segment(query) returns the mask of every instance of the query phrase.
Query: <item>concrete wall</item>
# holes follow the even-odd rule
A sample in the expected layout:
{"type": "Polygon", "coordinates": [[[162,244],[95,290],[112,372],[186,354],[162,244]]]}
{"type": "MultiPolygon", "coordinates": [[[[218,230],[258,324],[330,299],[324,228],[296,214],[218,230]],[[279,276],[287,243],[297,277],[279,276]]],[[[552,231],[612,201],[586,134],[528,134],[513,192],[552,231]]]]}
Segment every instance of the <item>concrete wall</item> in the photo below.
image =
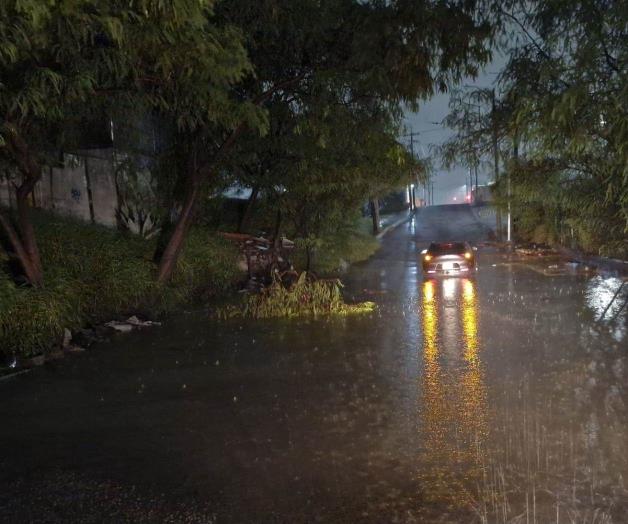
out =
{"type": "MultiPolygon", "coordinates": [[[[112,149],[82,151],[75,155],[66,154],[64,158],[64,168],[45,167],[42,176],[33,193],[33,203],[34,207],[53,211],[57,213],[109,226],[116,226],[116,211],[118,203],[115,180],[114,158],[112,149]]],[[[15,196],[11,184],[3,178],[0,182],[0,205],[15,208],[15,196]]]]}
{"type": "Polygon", "coordinates": [[[93,152],[91,155],[85,157],[87,180],[89,183],[93,205],[94,222],[111,226],[116,226],[116,210],[118,206],[118,200],[115,182],[114,161],[113,150],[101,150],[93,152]]]}

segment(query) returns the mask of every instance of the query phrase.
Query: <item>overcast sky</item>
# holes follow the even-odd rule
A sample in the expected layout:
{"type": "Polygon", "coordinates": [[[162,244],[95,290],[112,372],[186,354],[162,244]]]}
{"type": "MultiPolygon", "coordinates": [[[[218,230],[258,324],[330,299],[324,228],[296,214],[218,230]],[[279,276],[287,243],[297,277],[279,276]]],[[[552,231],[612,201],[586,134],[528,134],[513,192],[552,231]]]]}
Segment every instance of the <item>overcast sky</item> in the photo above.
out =
{"type": "MultiPolygon", "coordinates": [[[[419,132],[419,136],[414,138],[415,153],[424,157],[430,155],[430,146],[443,144],[453,133],[451,129],[444,127],[441,123],[448,113],[448,108],[450,93],[436,95],[422,105],[417,113],[408,113],[405,118],[405,124],[408,131],[419,132]]],[[[468,171],[462,167],[455,167],[450,170],[443,169],[439,158],[433,158],[434,199],[436,204],[453,203],[464,201],[465,193],[465,182],[468,178],[468,171]]],[[[497,55],[492,62],[486,66],[477,79],[466,79],[461,85],[484,87],[489,87],[493,84],[498,73],[505,63],[505,58],[497,55]]],[[[480,186],[491,179],[491,173],[485,172],[485,168],[481,167],[477,177],[480,186]]],[[[409,137],[401,137],[402,141],[409,144],[409,137]]]]}

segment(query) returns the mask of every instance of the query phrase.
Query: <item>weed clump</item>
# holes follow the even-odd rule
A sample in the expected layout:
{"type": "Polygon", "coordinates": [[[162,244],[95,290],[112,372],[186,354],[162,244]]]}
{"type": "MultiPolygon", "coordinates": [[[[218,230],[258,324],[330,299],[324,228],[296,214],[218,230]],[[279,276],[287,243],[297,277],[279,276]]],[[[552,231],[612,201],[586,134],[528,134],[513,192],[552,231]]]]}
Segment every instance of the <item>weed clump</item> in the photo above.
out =
{"type": "Polygon", "coordinates": [[[315,279],[308,273],[304,271],[292,282],[287,284],[275,275],[271,284],[263,289],[258,293],[247,295],[241,304],[222,307],[218,311],[218,316],[222,318],[237,317],[244,317],[260,319],[269,318],[332,314],[341,315],[373,312],[375,304],[371,302],[365,302],[357,304],[346,304],[341,292],[343,285],[339,279],[315,279]]]}

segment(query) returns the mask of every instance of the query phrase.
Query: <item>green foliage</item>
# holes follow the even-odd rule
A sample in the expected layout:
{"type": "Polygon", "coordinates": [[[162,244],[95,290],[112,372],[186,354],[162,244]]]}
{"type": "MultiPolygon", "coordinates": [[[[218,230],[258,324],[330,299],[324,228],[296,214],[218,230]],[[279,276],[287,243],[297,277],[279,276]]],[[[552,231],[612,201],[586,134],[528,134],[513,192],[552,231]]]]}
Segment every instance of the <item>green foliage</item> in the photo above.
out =
{"type": "Polygon", "coordinates": [[[356,219],[344,221],[339,224],[335,222],[331,224],[321,236],[309,239],[295,238],[296,250],[294,260],[295,268],[305,268],[307,263],[306,247],[310,248],[311,252],[310,269],[322,275],[337,273],[345,263],[350,264],[366,260],[372,256],[380,247],[378,240],[371,234],[371,219],[356,219]]]}
{"type": "Polygon", "coordinates": [[[27,144],[21,155],[34,161],[30,182],[37,181],[47,155],[79,144],[80,128],[96,114],[133,119],[142,114],[157,113],[176,136],[169,155],[178,157],[164,175],[178,182],[155,186],[164,190],[166,206],[146,201],[131,182],[123,190],[123,212],[153,217],[154,208],[176,208],[185,187],[211,185],[211,191],[226,170],[237,179],[276,195],[286,189],[292,202],[277,198],[277,208],[288,207],[303,239],[320,235],[321,224],[349,201],[374,195],[417,173],[416,167],[395,139],[403,106],[415,107],[418,101],[477,71],[477,65],[488,61],[492,29],[480,7],[489,3],[458,0],[447,2],[390,2],[346,0],[287,0],[220,2],[213,0],[138,1],[118,0],[59,0],[44,2],[7,0],[0,7],[0,152],[16,167],[26,159],[16,157],[16,147],[4,147],[18,138],[27,144]],[[235,141],[247,132],[269,133],[274,139],[234,152],[229,171],[221,165],[235,141]],[[296,203],[304,201],[304,195],[312,205],[295,217],[296,203]],[[252,169],[248,159],[255,156],[252,169]]]}
{"type": "MultiPolygon", "coordinates": [[[[442,150],[447,163],[457,160],[470,164],[483,160],[494,162],[495,144],[502,161],[502,173],[510,176],[515,234],[526,239],[541,237],[598,254],[627,257],[628,215],[628,52],[628,11],[622,1],[565,2],[561,0],[540,0],[532,3],[515,1],[504,3],[500,12],[510,33],[505,43],[510,59],[499,78],[496,101],[492,103],[493,91],[483,89],[467,92],[453,99],[451,113],[447,121],[459,134],[442,150]],[[478,117],[475,104],[482,106],[478,117]]],[[[497,203],[505,209],[508,199],[508,185],[503,175],[496,187],[497,203]]]]}
{"type": "Polygon", "coordinates": [[[374,243],[363,236],[337,232],[365,201],[409,183],[427,179],[427,164],[414,159],[399,142],[403,111],[468,74],[475,74],[477,65],[490,58],[487,46],[492,30],[477,3],[459,2],[364,2],[353,0],[300,1],[274,0],[264,2],[242,0],[218,4],[216,12],[230,24],[241,28],[256,77],[242,85],[251,100],[270,94],[264,101],[269,123],[268,134],[242,136],[227,158],[229,170],[240,183],[258,190],[272,217],[282,216],[280,224],[271,219],[265,231],[274,232],[276,227],[290,238],[295,238],[302,249],[302,267],[327,270],[337,269],[341,258],[351,260],[364,258],[374,250],[374,243]],[[279,85],[283,88],[269,94],[269,89],[279,85]]]}
{"type": "Polygon", "coordinates": [[[119,233],[111,229],[84,224],[77,221],[40,214],[35,223],[41,242],[42,257],[47,267],[47,286],[43,289],[17,287],[9,279],[6,273],[0,271],[0,353],[16,352],[27,355],[48,349],[61,337],[64,328],[75,329],[86,324],[95,324],[139,311],[152,315],[162,314],[194,298],[218,294],[231,287],[240,276],[236,266],[237,251],[225,241],[203,230],[192,230],[172,281],[168,286],[158,286],[154,280],[154,265],[151,260],[155,243],[133,235],[119,233]]]}
{"type": "Polygon", "coordinates": [[[185,290],[188,295],[192,294],[206,297],[218,294],[231,288],[236,281],[242,276],[236,265],[239,253],[235,245],[204,229],[197,228],[192,230],[188,236],[183,254],[179,261],[169,288],[185,290]]]}
{"type": "MultiPolygon", "coordinates": [[[[158,114],[165,125],[188,138],[211,128],[231,129],[245,123],[250,129],[261,130],[266,127],[265,113],[255,104],[243,99],[233,87],[253,74],[240,31],[232,25],[221,23],[213,14],[214,0],[141,0],[65,0],[43,1],[3,0],[0,4],[0,162],[21,186],[19,202],[23,203],[41,176],[43,166],[57,162],[60,151],[85,148],[84,133],[90,125],[111,119],[130,124],[149,114],[158,114]]],[[[134,221],[148,225],[155,209],[145,209],[147,202],[131,183],[122,192],[121,213],[133,214],[134,221]]],[[[34,249],[20,260],[33,283],[39,285],[41,278],[38,258],[34,249]]],[[[20,241],[36,246],[27,217],[23,214],[17,232],[12,241],[17,253],[20,241]]],[[[194,157],[207,146],[194,149],[194,157]]],[[[190,166],[187,157],[179,166],[190,166]]]]}
{"type": "MultiPolygon", "coordinates": [[[[4,292],[0,299],[0,353],[8,354],[13,352],[26,355],[38,352],[48,347],[61,336],[65,327],[72,328],[78,327],[81,322],[81,316],[79,312],[80,300],[77,295],[62,284],[43,290],[38,290],[30,288],[18,289],[12,283],[5,281],[4,292]]],[[[5,278],[3,274],[0,279],[5,278]]]]}
{"type": "Polygon", "coordinates": [[[366,313],[374,310],[375,304],[368,302],[355,305],[349,305],[344,302],[342,295],[342,284],[338,279],[318,280],[310,278],[306,272],[302,272],[296,281],[289,286],[285,286],[279,279],[275,279],[270,286],[263,289],[260,293],[247,296],[243,303],[238,306],[229,306],[219,310],[219,316],[225,318],[241,316],[259,319],[263,318],[290,317],[309,315],[366,313]]]}
{"type": "Polygon", "coordinates": [[[0,72],[1,84],[0,111],[6,125],[18,129],[25,124],[64,122],[77,113],[81,114],[102,100],[114,106],[122,101],[176,113],[174,119],[181,128],[193,129],[201,122],[240,122],[244,105],[230,101],[229,88],[252,72],[238,30],[234,27],[217,24],[213,15],[213,0],[189,0],[130,2],[123,0],[59,0],[52,2],[29,2],[6,0],[0,7],[0,72]]]}
{"type": "Polygon", "coordinates": [[[365,235],[356,234],[357,213],[364,201],[375,195],[384,194],[419,177],[424,180],[426,172],[397,142],[395,137],[399,132],[399,122],[384,108],[331,108],[326,105],[320,106],[312,103],[310,111],[303,115],[295,116],[283,126],[294,131],[283,138],[280,146],[273,144],[270,170],[265,179],[274,184],[265,192],[272,199],[275,209],[280,208],[283,217],[282,230],[288,237],[298,240],[306,255],[301,268],[325,272],[337,269],[342,258],[349,262],[364,258],[374,251],[376,244],[365,235]],[[283,192],[275,191],[272,187],[281,187],[283,192]]]}

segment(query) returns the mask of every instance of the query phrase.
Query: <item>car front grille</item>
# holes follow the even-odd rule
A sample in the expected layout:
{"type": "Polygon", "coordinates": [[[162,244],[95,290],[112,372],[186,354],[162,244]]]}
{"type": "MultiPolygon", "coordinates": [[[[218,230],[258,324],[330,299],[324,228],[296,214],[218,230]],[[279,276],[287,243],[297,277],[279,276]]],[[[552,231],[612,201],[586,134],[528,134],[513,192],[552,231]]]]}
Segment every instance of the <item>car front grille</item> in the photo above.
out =
{"type": "MultiPolygon", "coordinates": [[[[447,270],[460,270],[461,268],[460,264],[458,263],[453,263],[452,266],[447,268],[447,270]]],[[[437,263],[435,269],[438,271],[442,271],[443,269],[443,264],[439,263],[437,263]]]]}

